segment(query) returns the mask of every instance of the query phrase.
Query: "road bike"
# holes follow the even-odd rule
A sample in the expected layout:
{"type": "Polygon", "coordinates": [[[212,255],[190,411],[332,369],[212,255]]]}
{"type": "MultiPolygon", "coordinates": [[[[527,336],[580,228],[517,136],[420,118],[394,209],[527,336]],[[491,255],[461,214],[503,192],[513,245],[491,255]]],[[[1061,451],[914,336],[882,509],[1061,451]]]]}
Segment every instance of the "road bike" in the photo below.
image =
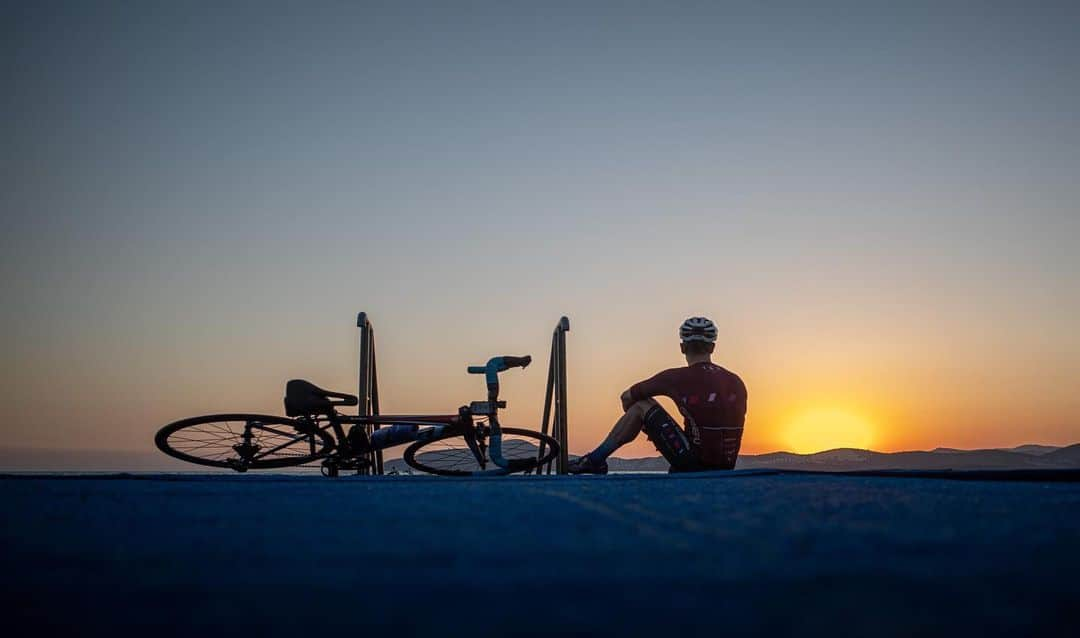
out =
{"type": "Polygon", "coordinates": [[[495,475],[534,471],[551,462],[560,451],[557,439],[537,431],[501,426],[497,412],[507,406],[499,397],[499,374],[511,368],[528,366],[532,357],[502,356],[491,358],[484,366],[468,366],[469,374],[485,374],[488,399],[460,407],[456,414],[432,415],[346,415],[335,408],[359,405],[357,396],[325,390],[305,380],[293,380],[286,383],[285,417],[259,414],[220,414],[187,418],[162,427],[155,436],[155,445],[165,454],[187,462],[245,472],[250,469],[275,469],[321,462],[322,474],[334,477],[344,470],[361,471],[373,467],[376,451],[408,443],[403,456],[406,464],[422,472],[450,476],[495,475]]]}

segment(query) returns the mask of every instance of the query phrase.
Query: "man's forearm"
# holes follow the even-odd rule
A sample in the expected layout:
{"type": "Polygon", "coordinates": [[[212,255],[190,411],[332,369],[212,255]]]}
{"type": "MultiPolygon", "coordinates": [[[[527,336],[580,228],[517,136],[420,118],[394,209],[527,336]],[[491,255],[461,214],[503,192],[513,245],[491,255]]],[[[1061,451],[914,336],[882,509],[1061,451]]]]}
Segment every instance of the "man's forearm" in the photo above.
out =
{"type": "Polygon", "coordinates": [[[656,388],[652,378],[651,379],[634,384],[623,393],[624,400],[624,408],[628,407],[638,401],[646,399],[662,394],[659,388],[656,388]]]}
{"type": "Polygon", "coordinates": [[[631,399],[631,403],[656,396],[663,393],[652,378],[632,385],[625,393],[631,399]]]}
{"type": "Polygon", "coordinates": [[[666,371],[657,374],[650,378],[634,384],[623,393],[624,410],[637,401],[658,396],[667,395],[666,389],[670,384],[666,382],[666,371]]]}

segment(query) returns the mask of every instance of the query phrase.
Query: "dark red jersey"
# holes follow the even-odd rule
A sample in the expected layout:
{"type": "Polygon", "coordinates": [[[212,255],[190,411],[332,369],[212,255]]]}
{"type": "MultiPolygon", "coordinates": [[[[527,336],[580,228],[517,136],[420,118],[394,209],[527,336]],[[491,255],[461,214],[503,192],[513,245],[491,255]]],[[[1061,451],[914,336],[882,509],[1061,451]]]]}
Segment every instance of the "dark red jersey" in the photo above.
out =
{"type": "Polygon", "coordinates": [[[664,370],[651,378],[634,385],[628,390],[634,401],[657,396],[666,396],[674,401],[684,418],[687,435],[697,449],[701,462],[710,466],[733,468],[739,452],[747,407],[747,391],[745,385],[737,375],[717,365],[704,362],[689,366],[664,370]]]}

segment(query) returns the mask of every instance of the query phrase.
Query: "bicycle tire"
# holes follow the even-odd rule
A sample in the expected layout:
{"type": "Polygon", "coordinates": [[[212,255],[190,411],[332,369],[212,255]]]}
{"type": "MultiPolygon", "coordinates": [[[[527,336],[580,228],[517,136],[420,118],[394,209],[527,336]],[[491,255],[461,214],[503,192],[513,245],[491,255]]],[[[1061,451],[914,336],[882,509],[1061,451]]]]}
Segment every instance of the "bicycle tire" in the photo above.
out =
{"type": "Polygon", "coordinates": [[[180,420],[162,427],[155,435],[155,445],[164,453],[174,458],[196,464],[237,470],[281,468],[306,464],[329,454],[335,448],[335,441],[329,433],[317,427],[300,427],[303,423],[296,419],[269,415],[236,413],[199,416],[180,420]],[[243,435],[237,431],[234,424],[241,423],[245,427],[250,422],[258,423],[251,441],[264,453],[260,458],[257,451],[246,463],[232,445],[243,444],[243,435]],[[266,426],[280,426],[271,429],[266,426]]]}
{"type": "MultiPolygon", "coordinates": [[[[433,439],[413,442],[404,452],[404,460],[412,468],[427,473],[446,476],[470,476],[485,471],[499,468],[489,460],[487,467],[480,467],[462,434],[458,432],[433,439]],[[442,444],[442,448],[435,448],[438,444],[442,444]],[[430,449],[422,452],[425,447],[430,449]]],[[[508,473],[529,471],[552,461],[559,452],[560,447],[556,439],[536,431],[518,428],[502,427],[503,439],[503,456],[512,461],[529,459],[536,460],[539,444],[543,442],[545,449],[545,455],[540,461],[508,473]]]]}

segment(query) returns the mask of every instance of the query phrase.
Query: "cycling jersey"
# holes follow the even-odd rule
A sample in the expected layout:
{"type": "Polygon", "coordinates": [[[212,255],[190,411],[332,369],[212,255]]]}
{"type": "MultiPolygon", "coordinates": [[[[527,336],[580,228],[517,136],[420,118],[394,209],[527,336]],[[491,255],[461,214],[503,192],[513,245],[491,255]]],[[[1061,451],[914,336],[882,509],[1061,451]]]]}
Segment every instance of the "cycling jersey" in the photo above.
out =
{"type": "Polygon", "coordinates": [[[687,436],[690,440],[701,463],[711,468],[730,469],[734,467],[741,443],[747,405],[747,391],[745,385],[737,375],[715,364],[703,362],[689,366],[664,370],[651,378],[634,385],[629,389],[630,397],[635,401],[656,396],[666,396],[673,400],[683,416],[687,436]]]}

